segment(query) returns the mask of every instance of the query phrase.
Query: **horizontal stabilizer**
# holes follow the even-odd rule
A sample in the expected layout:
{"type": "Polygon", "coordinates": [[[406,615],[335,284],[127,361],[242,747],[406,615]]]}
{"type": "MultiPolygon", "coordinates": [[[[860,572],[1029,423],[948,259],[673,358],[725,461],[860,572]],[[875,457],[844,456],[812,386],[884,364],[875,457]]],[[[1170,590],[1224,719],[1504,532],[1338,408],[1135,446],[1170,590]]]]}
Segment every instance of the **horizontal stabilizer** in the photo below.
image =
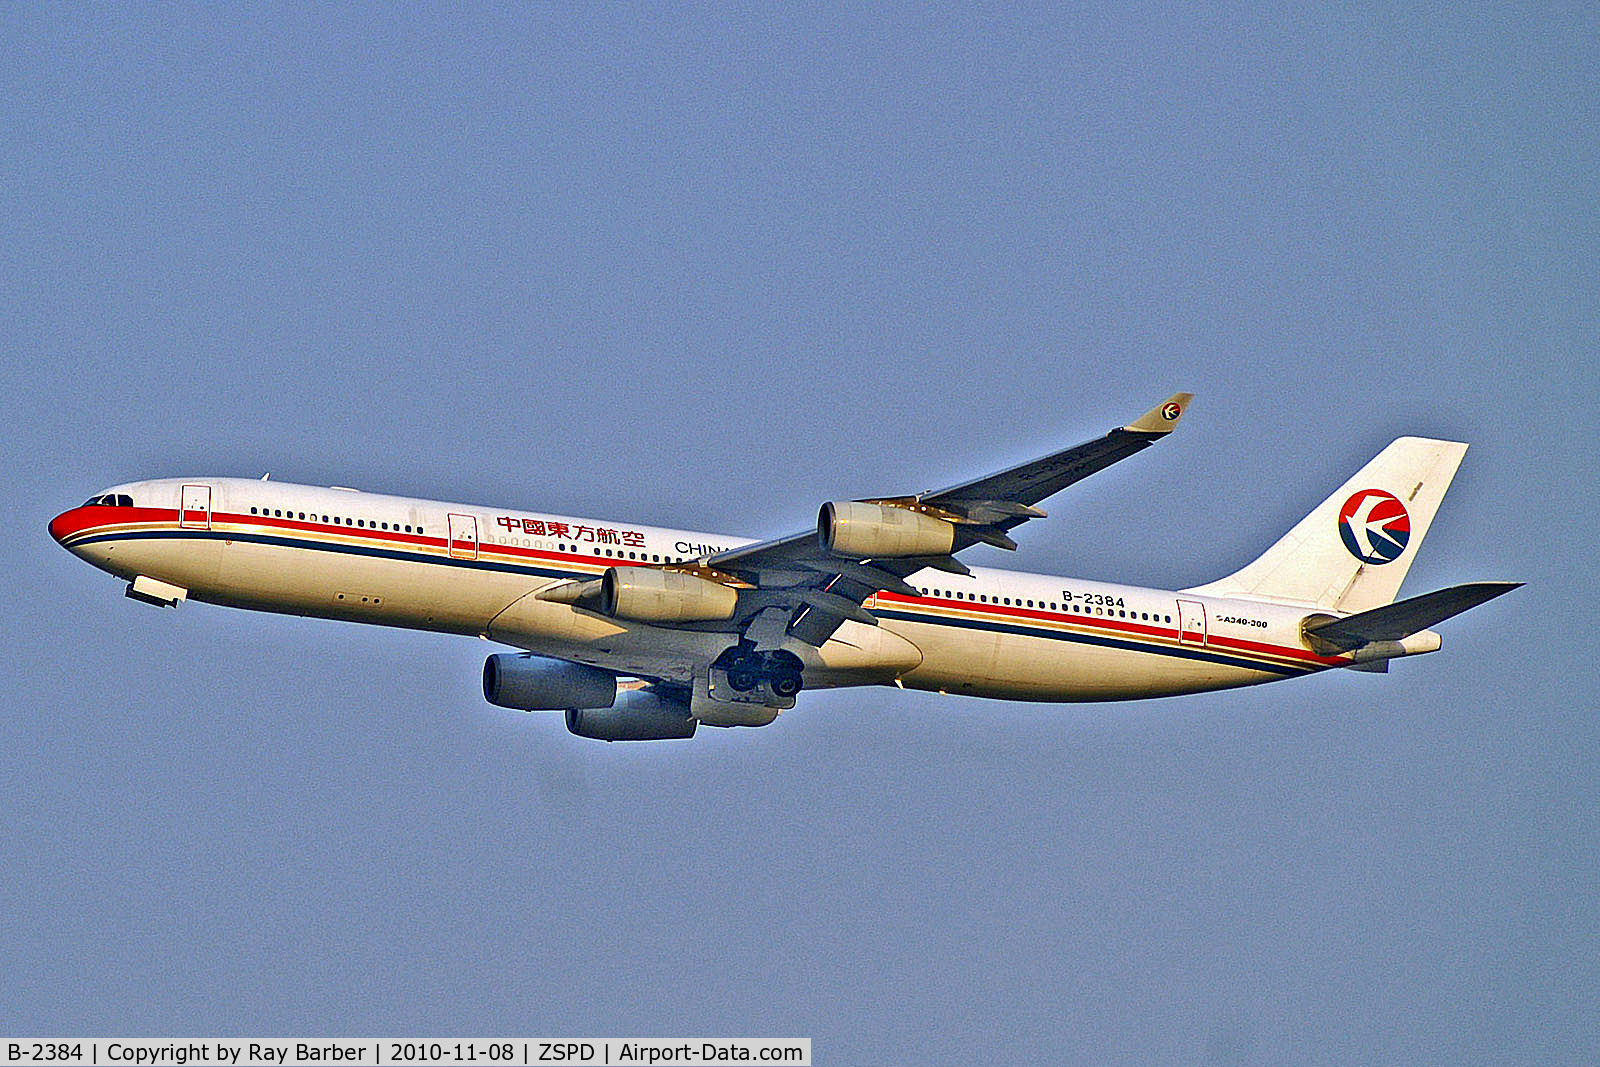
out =
{"type": "Polygon", "coordinates": [[[1519,582],[1479,582],[1452,587],[1400,601],[1353,615],[1306,626],[1306,636],[1342,650],[1353,650],[1375,642],[1396,642],[1521,586],[1519,582]]]}

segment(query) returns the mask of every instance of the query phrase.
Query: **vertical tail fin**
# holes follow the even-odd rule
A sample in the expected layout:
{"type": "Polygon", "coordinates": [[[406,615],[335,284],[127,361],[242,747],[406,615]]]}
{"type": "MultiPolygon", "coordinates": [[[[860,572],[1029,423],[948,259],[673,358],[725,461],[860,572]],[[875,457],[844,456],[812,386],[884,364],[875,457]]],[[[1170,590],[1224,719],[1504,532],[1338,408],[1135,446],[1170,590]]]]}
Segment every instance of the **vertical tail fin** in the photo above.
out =
{"type": "Polygon", "coordinates": [[[1363,612],[1393,602],[1467,448],[1466,444],[1405,436],[1392,443],[1254,562],[1232,575],[1191,591],[1208,595],[1252,598],[1346,612],[1363,612]]]}

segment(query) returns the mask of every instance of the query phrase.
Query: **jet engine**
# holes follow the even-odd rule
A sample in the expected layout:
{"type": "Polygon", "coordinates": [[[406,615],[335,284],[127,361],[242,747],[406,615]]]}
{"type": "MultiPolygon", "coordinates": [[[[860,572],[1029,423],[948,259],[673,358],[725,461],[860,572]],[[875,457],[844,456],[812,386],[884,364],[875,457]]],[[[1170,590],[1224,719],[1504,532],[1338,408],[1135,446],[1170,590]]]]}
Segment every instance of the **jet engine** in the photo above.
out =
{"type": "Polygon", "coordinates": [[[955,529],[954,524],[905,508],[858,502],[828,502],[821,507],[818,519],[819,543],[824,550],[839,555],[858,558],[945,555],[953,549],[955,529]]]}
{"type": "Polygon", "coordinates": [[[569,732],[578,736],[607,741],[638,741],[688,738],[693,736],[699,723],[689,716],[686,704],[649,690],[635,690],[620,694],[613,707],[600,709],[574,709],[566,711],[565,720],[569,732]]]}
{"type": "Polygon", "coordinates": [[[487,702],[520,711],[611,708],[617,698],[616,677],[606,671],[584,665],[529,655],[497,654],[486,658],[483,673],[483,691],[487,702]]]}
{"type": "Polygon", "coordinates": [[[610,568],[603,574],[600,601],[601,611],[610,616],[644,622],[677,622],[718,621],[732,618],[736,611],[737,591],[732,587],[685,572],[647,568],[610,568]]]}

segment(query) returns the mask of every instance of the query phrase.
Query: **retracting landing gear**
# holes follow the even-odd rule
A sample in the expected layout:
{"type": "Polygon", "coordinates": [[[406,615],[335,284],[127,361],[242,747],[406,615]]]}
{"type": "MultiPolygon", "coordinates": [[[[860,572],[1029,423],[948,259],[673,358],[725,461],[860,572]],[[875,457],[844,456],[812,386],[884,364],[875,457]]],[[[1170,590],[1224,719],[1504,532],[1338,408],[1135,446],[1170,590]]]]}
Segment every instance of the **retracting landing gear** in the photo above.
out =
{"type": "Polygon", "coordinates": [[[766,682],[774,695],[785,700],[792,700],[802,688],[802,664],[797,656],[785,650],[759,652],[746,643],[728,649],[711,665],[725,673],[729,687],[740,693],[750,693],[766,682]]]}
{"type": "Polygon", "coordinates": [[[724,650],[703,674],[697,674],[690,702],[690,716],[703,724],[714,726],[764,726],[774,721],[781,711],[794,707],[795,697],[802,687],[802,662],[795,654],[785,650],[758,650],[755,642],[746,640],[724,650]]]}

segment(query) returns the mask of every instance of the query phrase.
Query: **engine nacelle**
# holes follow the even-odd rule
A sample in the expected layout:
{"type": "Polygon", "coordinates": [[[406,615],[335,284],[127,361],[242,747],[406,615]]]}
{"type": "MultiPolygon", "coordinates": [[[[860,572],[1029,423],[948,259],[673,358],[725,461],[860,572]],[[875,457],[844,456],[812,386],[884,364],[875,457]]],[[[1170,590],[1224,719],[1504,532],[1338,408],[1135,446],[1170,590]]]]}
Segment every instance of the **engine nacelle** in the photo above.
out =
{"type": "Polygon", "coordinates": [[[636,690],[621,694],[611,708],[567,710],[565,719],[568,731],[577,736],[607,741],[638,741],[688,738],[693,736],[699,723],[689,716],[686,704],[644,690],[636,690]]]}
{"type": "Polygon", "coordinates": [[[858,502],[828,502],[823,505],[818,516],[819,543],[825,551],[845,556],[861,558],[946,555],[951,552],[954,543],[955,525],[909,509],[858,502]]]}
{"type": "Polygon", "coordinates": [[[718,621],[733,618],[737,604],[737,591],[731,587],[684,572],[649,568],[610,568],[603,574],[600,601],[601,611],[610,616],[646,622],[675,622],[718,621]]]}
{"type": "Polygon", "coordinates": [[[612,707],[617,697],[616,677],[608,672],[585,665],[527,655],[497,654],[486,658],[483,674],[483,689],[486,700],[498,706],[521,710],[603,709],[612,707]]]}

